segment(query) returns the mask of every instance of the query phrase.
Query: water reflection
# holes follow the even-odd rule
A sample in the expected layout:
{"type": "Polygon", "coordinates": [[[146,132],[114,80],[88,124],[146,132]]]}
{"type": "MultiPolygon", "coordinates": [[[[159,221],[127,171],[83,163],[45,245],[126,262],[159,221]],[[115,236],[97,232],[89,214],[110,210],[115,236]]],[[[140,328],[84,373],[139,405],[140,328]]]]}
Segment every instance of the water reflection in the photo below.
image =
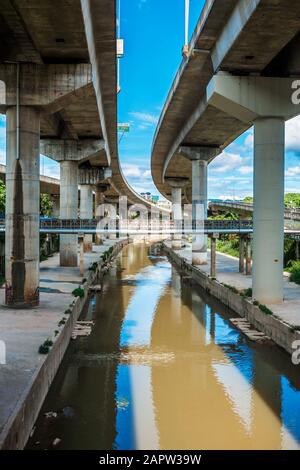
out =
{"type": "Polygon", "coordinates": [[[105,280],[103,292],[92,301],[86,313],[87,318],[94,318],[96,324],[91,337],[77,340],[71,346],[46,400],[37,424],[37,430],[29,443],[28,448],[49,448],[56,437],[62,438],[61,449],[276,449],[300,447],[300,380],[297,367],[292,366],[287,355],[276,347],[257,345],[248,342],[228,321],[233,315],[195,286],[185,276],[181,277],[165,258],[160,256],[148,256],[145,245],[133,245],[124,250],[114,271],[105,280]],[[59,410],[58,419],[45,419],[44,412],[59,410]]]}

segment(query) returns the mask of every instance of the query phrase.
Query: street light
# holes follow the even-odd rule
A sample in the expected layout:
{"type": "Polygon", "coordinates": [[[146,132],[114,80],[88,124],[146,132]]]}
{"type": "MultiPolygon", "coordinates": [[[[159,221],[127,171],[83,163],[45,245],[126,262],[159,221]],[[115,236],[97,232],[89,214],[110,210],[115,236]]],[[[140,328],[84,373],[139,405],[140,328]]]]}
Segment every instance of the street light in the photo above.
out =
{"type": "Polygon", "coordinates": [[[187,57],[188,56],[189,42],[189,14],[190,0],[185,0],[185,19],[184,44],[182,52],[183,56],[187,57]]]}

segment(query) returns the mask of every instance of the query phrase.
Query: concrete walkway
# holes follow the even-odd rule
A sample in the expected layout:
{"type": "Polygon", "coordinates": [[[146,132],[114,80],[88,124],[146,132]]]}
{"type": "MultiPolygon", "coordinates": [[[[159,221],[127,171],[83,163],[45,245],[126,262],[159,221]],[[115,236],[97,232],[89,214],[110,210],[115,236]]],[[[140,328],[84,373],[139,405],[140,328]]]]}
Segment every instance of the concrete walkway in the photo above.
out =
{"type": "MultiPolygon", "coordinates": [[[[284,280],[284,303],[279,305],[267,305],[273,312],[275,316],[279,318],[287,324],[294,326],[300,326],[300,286],[294,283],[289,282],[289,277],[285,274],[283,274],[284,280]]],[[[239,260],[231,256],[225,254],[217,253],[217,280],[222,283],[235,287],[239,291],[247,289],[252,287],[252,277],[244,275],[239,273],[239,260]]],[[[186,243],[187,247],[182,250],[175,252],[179,255],[191,263],[192,256],[191,249],[191,245],[186,243]]],[[[204,266],[201,266],[201,270],[210,275],[210,252],[208,255],[208,264],[204,266]]],[[[171,247],[171,242],[166,242],[167,246],[171,247]]]]}
{"type": "MultiPolygon", "coordinates": [[[[38,353],[39,346],[48,338],[53,338],[55,330],[61,330],[58,324],[74,299],[71,292],[83,282],[78,268],[59,268],[59,256],[58,254],[41,263],[40,272],[40,306],[34,309],[24,310],[17,310],[0,307],[0,341],[4,342],[6,347],[6,365],[0,365],[0,435],[8,421],[16,410],[47,357],[38,353]]],[[[94,262],[98,261],[102,253],[118,241],[107,241],[104,245],[93,248],[93,253],[84,254],[84,265],[87,278],[88,267],[94,262]]],[[[4,304],[5,291],[3,287],[0,291],[0,304],[4,304]]]]}

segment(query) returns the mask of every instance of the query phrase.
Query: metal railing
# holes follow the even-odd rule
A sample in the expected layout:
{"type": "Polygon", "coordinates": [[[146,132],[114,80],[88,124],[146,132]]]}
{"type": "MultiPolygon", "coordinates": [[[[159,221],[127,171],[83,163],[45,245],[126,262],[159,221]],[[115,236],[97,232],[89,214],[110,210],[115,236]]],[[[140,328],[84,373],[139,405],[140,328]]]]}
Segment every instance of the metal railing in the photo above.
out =
{"type": "MultiPolygon", "coordinates": [[[[253,231],[253,220],[214,220],[208,219],[202,222],[195,222],[190,224],[180,221],[167,223],[165,222],[146,223],[135,221],[134,224],[131,220],[129,226],[120,226],[117,219],[114,226],[110,226],[99,229],[98,226],[99,221],[95,219],[50,219],[41,218],[40,223],[40,233],[72,234],[93,234],[97,232],[99,234],[121,233],[130,235],[153,234],[171,234],[175,233],[190,234],[205,234],[210,235],[215,233],[220,234],[251,234],[253,231]]],[[[285,235],[296,240],[300,240],[300,228],[285,229],[285,235]]],[[[0,220],[0,232],[5,232],[5,219],[0,220]]]]}

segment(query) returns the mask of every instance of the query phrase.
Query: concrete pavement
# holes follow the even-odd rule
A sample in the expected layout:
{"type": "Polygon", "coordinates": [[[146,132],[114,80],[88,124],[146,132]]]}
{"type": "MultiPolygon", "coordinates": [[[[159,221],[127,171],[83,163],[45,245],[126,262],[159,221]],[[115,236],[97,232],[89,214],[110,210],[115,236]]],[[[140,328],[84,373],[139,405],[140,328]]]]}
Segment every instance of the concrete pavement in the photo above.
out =
{"type": "MultiPolygon", "coordinates": [[[[59,253],[40,264],[40,307],[26,310],[18,310],[2,308],[0,318],[0,340],[6,343],[6,365],[0,365],[0,450],[3,445],[8,431],[13,426],[13,422],[26,399],[32,392],[35,381],[40,381],[39,388],[45,387],[38,375],[50,357],[38,353],[39,347],[48,337],[58,343],[67,326],[72,330],[72,324],[58,325],[62,318],[71,318],[65,312],[75,300],[71,292],[81,284],[83,278],[79,275],[79,268],[60,268],[59,263],[59,253]],[[55,337],[55,332],[59,330],[60,334],[55,337]]],[[[113,241],[107,240],[102,246],[93,246],[93,252],[84,255],[84,266],[85,272],[84,277],[88,278],[90,273],[88,269],[91,263],[98,261],[102,253],[119,241],[113,241]]],[[[46,393],[55,374],[49,370],[58,366],[63,356],[62,347],[59,343],[59,353],[47,368],[46,376],[47,382],[46,393]]],[[[22,448],[23,443],[21,435],[23,430],[16,434],[15,448],[22,448]]],[[[0,291],[0,303],[4,304],[5,291],[3,287],[0,291]]],[[[35,403],[30,418],[33,426],[36,414],[35,403]]],[[[4,448],[11,448],[14,445],[10,442],[8,446],[6,442],[4,448]]],[[[76,317],[76,311],[72,314],[76,317]]]]}

